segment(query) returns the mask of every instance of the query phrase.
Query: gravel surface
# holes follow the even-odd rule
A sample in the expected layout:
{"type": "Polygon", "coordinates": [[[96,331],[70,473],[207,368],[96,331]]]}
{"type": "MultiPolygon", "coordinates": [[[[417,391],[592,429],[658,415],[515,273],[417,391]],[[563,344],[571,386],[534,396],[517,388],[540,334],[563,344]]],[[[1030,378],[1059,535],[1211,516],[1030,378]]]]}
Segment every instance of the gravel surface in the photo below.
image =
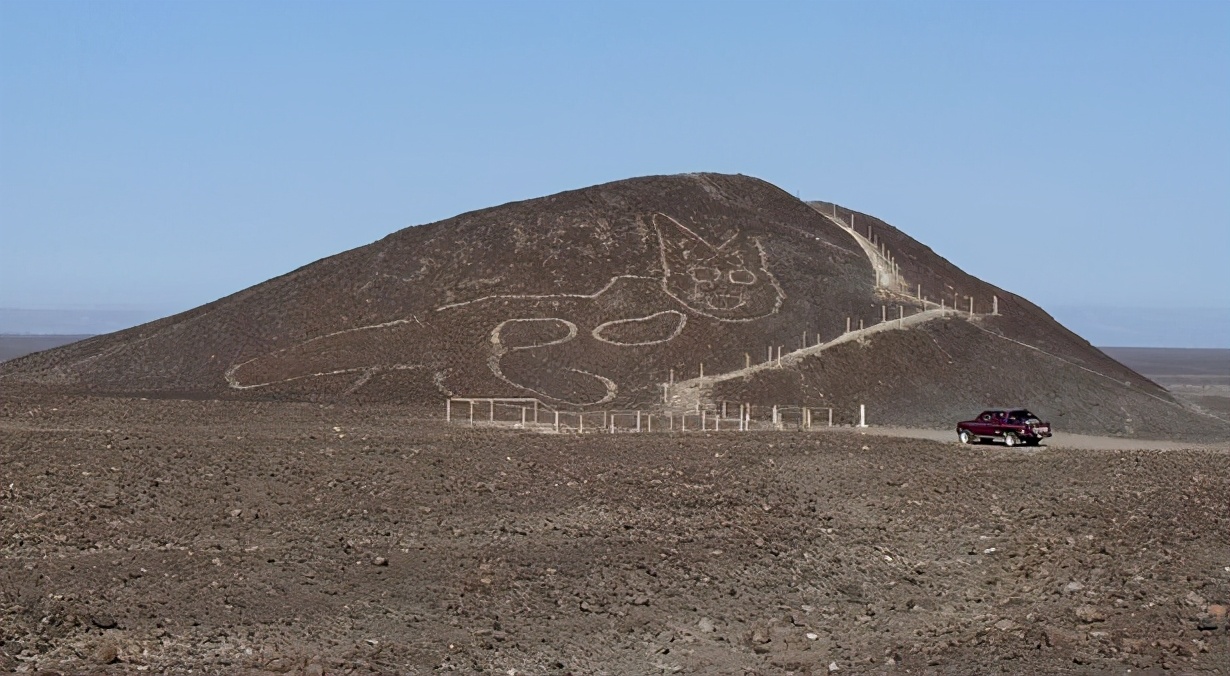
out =
{"type": "Polygon", "coordinates": [[[750,673],[1095,673],[1166,669],[1181,673],[1227,673],[1230,658],[1224,606],[1230,599],[1230,469],[1223,448],[1077,451],[1062,442],[1030,450],[843,432],[555,435],[461,428],[409,417],[399,407],[12,396],[0,404],[0,669],[73,673],[493,673],[553,674],[750,673]]]}

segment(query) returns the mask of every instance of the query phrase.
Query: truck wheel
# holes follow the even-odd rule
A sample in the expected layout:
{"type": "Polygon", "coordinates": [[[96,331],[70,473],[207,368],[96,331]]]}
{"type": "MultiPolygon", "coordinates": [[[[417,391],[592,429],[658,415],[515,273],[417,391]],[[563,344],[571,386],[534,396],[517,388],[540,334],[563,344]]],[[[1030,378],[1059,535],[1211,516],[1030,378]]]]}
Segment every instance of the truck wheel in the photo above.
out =
{"type": "Polygon", "coordinates": [[[959,441],[963,444],[969,444],[973,443],[974,439],[968,430],[963,429],[958,432],[959,441]]]}
{"type": "Polygon", "coordinates": [[[1011,447],[1017,446],[1020,443],[1018,437],[1013,432],[1009,432],[1005,434],[1004,439],[1006,446],[1011,447]]]}

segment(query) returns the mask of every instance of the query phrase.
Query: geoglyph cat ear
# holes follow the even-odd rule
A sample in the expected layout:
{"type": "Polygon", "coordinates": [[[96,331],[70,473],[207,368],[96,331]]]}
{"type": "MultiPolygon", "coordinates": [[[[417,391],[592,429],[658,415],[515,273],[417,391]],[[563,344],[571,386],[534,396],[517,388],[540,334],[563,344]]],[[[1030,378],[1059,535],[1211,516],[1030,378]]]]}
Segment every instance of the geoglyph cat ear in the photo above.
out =
{"type": "Polygon", "coordinates": [[[698,245],[705,245],[706,247],[713,248],[710,244],[693,231],[669,216],[657,212],[653,216],[653,222],[665,240],[674,235],[683,235],[690,241],[689,244],[698,245]]]}
{"type": "Polygon", "coordinates": [[[684,261],[711,258],[716,252],[715,248],[694,232],[671,217],[659,213],[653,215],[653,221],[661,245],[664,264],[669,271],[672,261],[677,263],[684,261]]]}

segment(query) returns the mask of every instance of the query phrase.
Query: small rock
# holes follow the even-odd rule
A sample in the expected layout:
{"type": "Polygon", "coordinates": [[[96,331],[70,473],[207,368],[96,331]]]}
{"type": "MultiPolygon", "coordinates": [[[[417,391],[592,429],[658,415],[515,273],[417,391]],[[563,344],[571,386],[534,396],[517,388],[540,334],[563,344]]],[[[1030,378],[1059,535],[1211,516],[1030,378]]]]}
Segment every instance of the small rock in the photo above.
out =
{"type": "Polygon", "coordinates": [[[813,632],[809,632],[805,634],[805,635],[807,639],[813,641],[818,640],[819,637],[818,634],[812,633],[813,632]]]}
{"type": "Polygon", "coordinates": [[[994,627],[1002,631],[1009,631],[1016,627],[1016,623],[1009,619],[1004,619],[994,624],[994,627]]]}
{"type": "Polygon", "coordinates": [[[1103,611],[1091,605],[1083,605],[1076,608],[1074,612],[1077,618],[1083,622],[1087,623],[1100,622],[1105,621],[1106,617],[1103,611]]]}
{"type": "Polygon", "coordinates": [[[116,661],[118,657],[118,652],[115,646],[110,644],[103,644],[96,649],[91,655],[91,659],[94,663],[102,665],[110,664],[116,661]]]}
{"type": "Polygon", "coordinates": [[[753,630],[751,637],[752,642],[758,644],[764,644],[770,642],[770,637],[767,631],[762,628],[758,627],[753,630]]]}
{"type": "Polygon", "coordinates": [[[1077,581],[1073,581],[1068,583],[1065,587],[1065,591],[1069,593],[1080,591],[1084,589],[1084,585],[1077,581]]]}
{"type": "Polygon", "coordinates": [[[313,662],[304,667],[303,676],[324,676],[325,672],[324,666],[317,662],[313,662]]]}
{"type": "Polygon", "coordinates": [[[829,672],[835,672],[841,669],[840,668],[839,665],[834,661],[828,665],[829,672]]]}
{"type": "Polygon", "coordinates": [[[706,617],[703,617],[698,621],[697,625],[700,630],[705,633],[710,633],[715,630],[715,626],[712,620],[706,617]]]}
{"type": "Polygon", "coordinates": [[[378,566],[388,566],[388,561],[385,557],[377,556],[372,561],[373,565],[378,566]]]}
{"type": "Polygon", "coordinates": [[[1206,603],[1205,599],[1194,591],[1191,591],[1185,596],[1184,601],[1190,605],[1198,607],[1204,607],[1206,603]]]}
{"type": "Polygon", "coordinates": [[[1206,631],[1214,631],[1220,628],[1220,619],[1209,616],[1210,617],[1204,617],[1198,620],[1197,627],[1199,630],[1206,631]]]}
{"type": "Polygon", "coordinates": [[[96,627],[104,629],[110,629],[116,626],[116,621],[112,616],[105,614],[100,614],[91,616],[91,621],[96,627]]]}
{"type": "Polygon", "coordinates": [[[1227,606],[1222,604],[1211,604],[1207,607],[1206,611],[1211,617],[1219,619],[1225,619],[1227,615],[1227,606]]]}
{"type": "Polygon", "coordinates": [[[643,595],[637,595],[633,600],[633,604],[639,606],[645,606],[649,604],[649,600],[647,596],[642,594],[643,595]]]}

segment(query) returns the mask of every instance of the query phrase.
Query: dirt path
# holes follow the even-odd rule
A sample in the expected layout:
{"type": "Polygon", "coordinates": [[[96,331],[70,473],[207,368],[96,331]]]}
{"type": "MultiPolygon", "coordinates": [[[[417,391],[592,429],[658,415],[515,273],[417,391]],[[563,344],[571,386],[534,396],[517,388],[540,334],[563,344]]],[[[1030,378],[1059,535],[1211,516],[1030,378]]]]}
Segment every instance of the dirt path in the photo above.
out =
{"type": "MultiPolygon", "coordinates": [[[[1041,447],[1046,448],[1073,450],[1102,450],[1121,451],[1134,450],[1167,451],[1190,449],[1226,453],[1230,453],[1230,440],[1221,443],[1203,444],[1170,441],[1096,436],[1059,432],[1055,432],[1054,436],[1044,442],[1041,447]]],[[[914,428],[888,427],[873,426],[853,433],[878,436],[918,439],[957,443],[955,431],[914,428]]],[[[1024,448],[1016,450],[1038,450],[1024,448]]]]}

